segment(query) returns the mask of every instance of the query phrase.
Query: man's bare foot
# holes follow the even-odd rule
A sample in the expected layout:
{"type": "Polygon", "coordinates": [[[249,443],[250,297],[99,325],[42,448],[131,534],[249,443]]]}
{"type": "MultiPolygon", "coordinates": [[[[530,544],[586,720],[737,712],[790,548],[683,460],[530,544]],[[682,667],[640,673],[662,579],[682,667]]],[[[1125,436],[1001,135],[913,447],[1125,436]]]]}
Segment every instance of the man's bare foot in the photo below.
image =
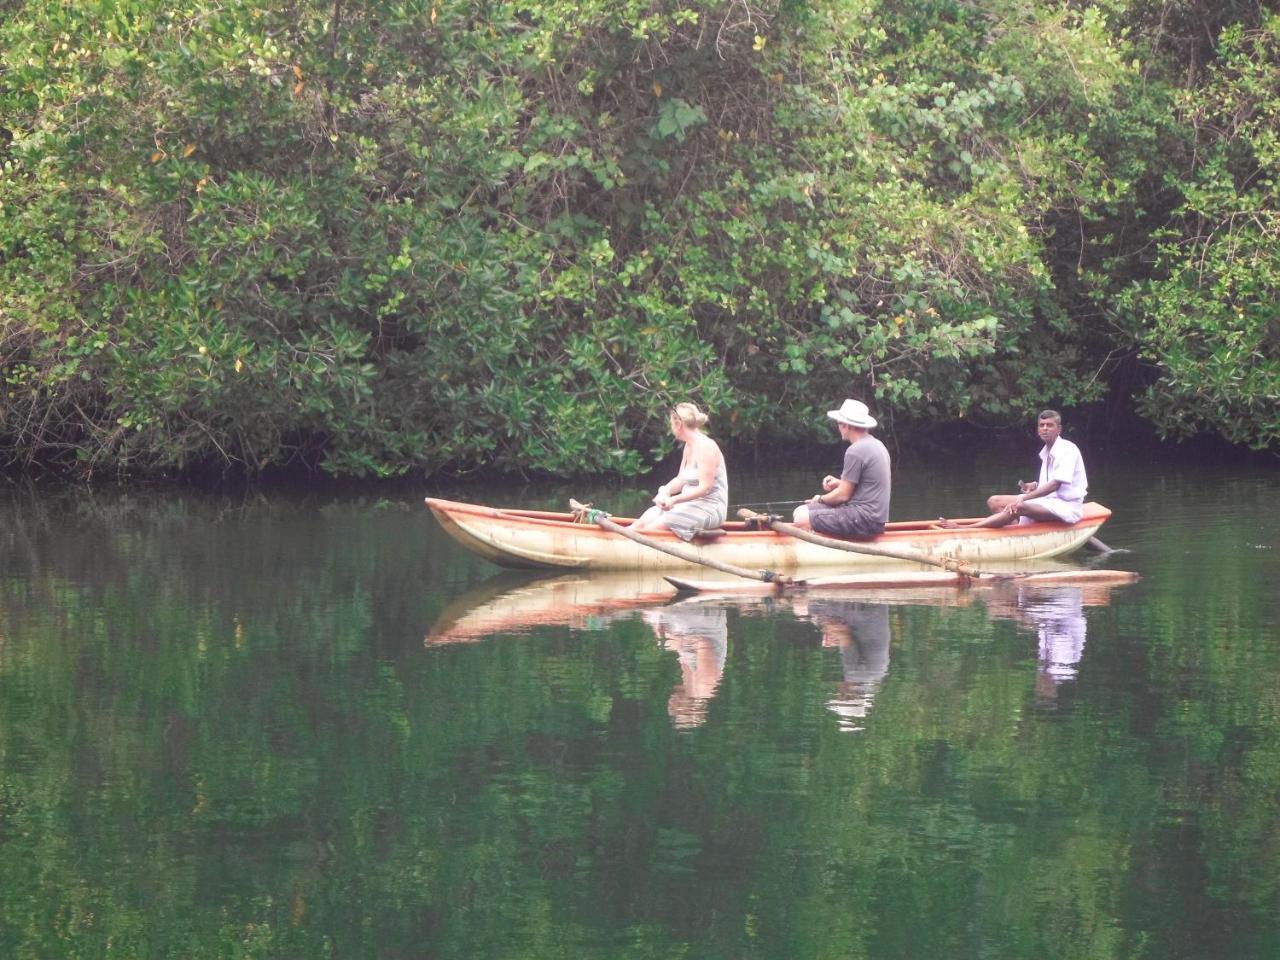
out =
{"type": "Polygon", "coordinates": [[[960,527],[962,525],[954,521],[943,517],[939,517],[934,526],[946,529],[955,529],[960,527]]]}

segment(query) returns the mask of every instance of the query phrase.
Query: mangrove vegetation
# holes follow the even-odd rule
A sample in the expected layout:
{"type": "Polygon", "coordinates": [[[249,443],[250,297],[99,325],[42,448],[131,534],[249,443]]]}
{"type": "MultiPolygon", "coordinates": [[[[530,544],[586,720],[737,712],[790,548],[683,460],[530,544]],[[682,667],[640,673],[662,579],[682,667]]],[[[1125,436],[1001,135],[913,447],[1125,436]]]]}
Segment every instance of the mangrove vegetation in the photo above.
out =
{"type": "Polygon", "coordinates": [[[1280,19],[1259,0],[523,0],[90,0],[73,4],[0,0],[0,461],[81,475],[222,468],[253,473],[294,464],[354,477],[501,469],[556,473],[644,471],[661,449],[668,403],[689,397],[709,406],[727,443],[826,435],[820,412],[849,394],[867,399],[892,432],[931,422],[1022,423],[1036,406],[1122,405],[1163,438],[1211,433],[1246,448],[1273,449],[1280,440],[1280,204],[1280,19]]]}

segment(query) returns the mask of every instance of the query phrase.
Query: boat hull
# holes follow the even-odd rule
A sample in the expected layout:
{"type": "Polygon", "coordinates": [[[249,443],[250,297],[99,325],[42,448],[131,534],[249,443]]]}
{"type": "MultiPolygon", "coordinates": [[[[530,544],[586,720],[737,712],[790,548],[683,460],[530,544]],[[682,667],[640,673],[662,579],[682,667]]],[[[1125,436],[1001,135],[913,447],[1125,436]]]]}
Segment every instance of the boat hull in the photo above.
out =
{"type": "MultiPolygon", "coordinates": [[[[426,503],[448,534],[465,548],[503,567],[518,569],[603,570],[650,572],[697,569],[698,565],[644,546],[594,524],[574,522],[572,514],[497,508],[427,497],[426,503]]],[[[862,542],[878,546],[910,550],[935,560],[957,559],[982,568],[1066,555],[1082,546],[1110,516],[1110,510],[1100,504],[1086,503],[1082,519],[1074,524],[1040,522],[995,528],[942,529],[927,521],[891,522],[883,534],[862,542]]],[[[923,564],[847,552],[814,544],[768,530],[747,530],[741,522],[729,522],[721,537],[688,545],[700,558],[760,570],[926,568],[923,564]]],[[[666,531],[646,534],[656,541],[682,544],[674,535],[666,531]]],[[[628,520],[613,518],[624,526],[628,520]]]]}

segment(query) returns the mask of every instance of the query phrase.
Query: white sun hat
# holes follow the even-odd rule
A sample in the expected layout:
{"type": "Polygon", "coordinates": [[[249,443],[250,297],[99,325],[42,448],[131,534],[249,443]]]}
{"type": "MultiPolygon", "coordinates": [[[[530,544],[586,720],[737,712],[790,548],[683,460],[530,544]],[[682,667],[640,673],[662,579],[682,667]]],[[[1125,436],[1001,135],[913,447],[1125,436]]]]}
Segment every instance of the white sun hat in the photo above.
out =
{"type": "Polygon", "coordinates": [[[827,416],[840,423],[863,429],[871,429],[877,426],[877,421],[869,415],[869,410],[866,404],[860,401],[852,399],[845,399],[838,410],[828,411],[827,416]]]}

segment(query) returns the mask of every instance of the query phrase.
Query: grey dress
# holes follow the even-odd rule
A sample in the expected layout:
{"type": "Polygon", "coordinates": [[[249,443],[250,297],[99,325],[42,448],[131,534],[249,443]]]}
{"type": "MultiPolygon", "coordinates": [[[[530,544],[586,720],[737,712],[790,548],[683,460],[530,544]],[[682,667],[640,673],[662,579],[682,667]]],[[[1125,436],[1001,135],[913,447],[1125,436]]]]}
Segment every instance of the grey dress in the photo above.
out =
{"type": "MultiPolygon", "coordinates": [[[[703,497],[676,505],[664,513],[663,517],[669,529],[687,543],[698,531],[719,527],[726,521],[728,502],[728,486],[727,471],[722,457],[711,488],[703,497]]],[[[687,486],[698,484],[698,464],[694,461],[681,476],[687,486]]]]}

